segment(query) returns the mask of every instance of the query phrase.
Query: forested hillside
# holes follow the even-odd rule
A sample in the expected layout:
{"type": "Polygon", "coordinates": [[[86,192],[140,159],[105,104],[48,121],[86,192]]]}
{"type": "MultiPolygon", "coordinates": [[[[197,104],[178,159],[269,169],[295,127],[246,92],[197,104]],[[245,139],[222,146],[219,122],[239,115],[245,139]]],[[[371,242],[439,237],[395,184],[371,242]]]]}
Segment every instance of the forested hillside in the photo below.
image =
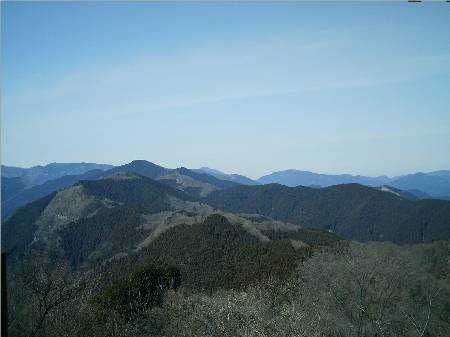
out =
{"type": "MultiPolygon", "coordinates": [[[[103,170],[93,170],[80,174],[62,175],[60,171],[65,172],[60,168],[57,174],[51,175],[41,184],[36,183],[30,186],[25,185],[20,178],[5,178],[15,174],[20,174],[14,171],[6,170],[6,176],[2,175],[2,219],[5,219],[20,207],[45,196],[53,192],[57,192],[82,180],[93,180],[113,176],[119,173],[135,173],[145,177],[157,180],[176,189],[183,191],[194,197],[204,197],[213,191],[239,185],[237,183],[220,179],[202,172],[198,173],[185,168],[169,169],[144,160],[135,160],[127,164],[111,168],[111,166],[100,166],[103,170]],[[57,178],[51,179],[56,176],[57,178]]],[[[61,166],[65,168],[64,164],[57,164],[55,170],[61,166]]]]}
{"type": "Polygon", "coordinates": [[[18,208],[28,204],[59,190],[72,185],[77,182],[84,179],[96,179],[103,175],[103,171],[99,170],[93,170],[80,175],[66,175],[54,180],[49,180],[40,185],[37,185],[26,189],[22,189],[9,198],[2,198],[1,206],[2,208],[2,219],[5,219],[14,213],[18,208]]]}
{"type": "Polygon", "coordinates": [[[208,196],[207,202],[225,211],[262,214],[280,220],[298,224],[306,227],[330,230],[345,238],[363,241],[390,241],[398,243],[415,243],[441,239],[446,240],[450,239],[450,202],[441,200],[423,200],[413,201],[405,200],[395,194],[376,190],[372,188],[356,184],[338,185],[320,189],[304,187],[290,187],[274,184],[258,186],[241,186],[221,191],[216,191],[208,196]]]}
{"type": "MultiPolygon", "coordinates": [[[[435,200],[407,201],[393,193],[355,185],[343,185],[326,189],[290,188],[279,185],[229,187],[212,193],[206,198],[198,197],[165,183],[131,172],[116,171],[92,180],[84,180],[22,207],[2,224],[2,251],[8,255],[9,313],[9,331],[11,336],[185,336],[351,336],[362,330],[365,336],[378,336],[380,329],[393,336],[409,336],[416,331],[426,331],[431,337],[450,332],[445,313],[448,308],[448,241],[400,248],[391,244],[359,244],[344,240],[339,236],[351,234],[363,241],[370,238],[368,228],[400,242],[415,242],[418,234],[393,225],[405,223],[414,216],[429,221],[421,234],[424,241],[429,241],[429,233],[442,223],[441,233],[446,233],[448,203],[435,200]],[[363,298],[359,296],[361,288],[368,292],[363,298]],[[369,291],[360,279],[371,285],[369,291]],[[417,322],[411,325],[411,314],[417,322]],[[383,220],[390,226],[380,226],[383,220]]],[[[196,178],[203,183],[210,179],[196,178]]]]}

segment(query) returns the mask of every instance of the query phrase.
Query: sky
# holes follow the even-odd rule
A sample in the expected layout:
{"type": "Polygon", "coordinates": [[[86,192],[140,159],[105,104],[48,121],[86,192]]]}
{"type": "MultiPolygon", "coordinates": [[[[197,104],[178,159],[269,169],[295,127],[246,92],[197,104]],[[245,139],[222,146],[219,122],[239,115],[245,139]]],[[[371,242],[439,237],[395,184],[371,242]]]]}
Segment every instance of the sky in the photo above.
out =
{"type": "Polygon", "coordinates": [[[446,3],[387,3],[285,2],[281,3],[229,2],[77,2],[2,2],[1,45],[1,147],[3,164],[24,167],[53,162],[89,162],[123,164],[135,159],[145,159],[169,168],[209,166],[230,173],[240,173],[255,178],[279,170],[296,169],[335,174],[394,175],[450,168],[450,5],[446,3]]]}

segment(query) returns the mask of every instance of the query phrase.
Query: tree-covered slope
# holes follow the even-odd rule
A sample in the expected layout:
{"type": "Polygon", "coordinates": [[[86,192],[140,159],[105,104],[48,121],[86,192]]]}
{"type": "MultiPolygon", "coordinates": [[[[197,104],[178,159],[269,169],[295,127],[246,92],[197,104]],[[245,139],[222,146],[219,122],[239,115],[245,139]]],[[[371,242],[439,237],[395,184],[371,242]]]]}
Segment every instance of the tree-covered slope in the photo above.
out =
{"type": "Polygon", "coordinates": [[[2,202],[8,200],[16,195],[22,191],[25,187],[25,185],[22,180],[18,177],[12,177],[10,178],[1,176],[1,198],[2,202]]]}
{"type": "MultiPolygon", "coordinates": [[[[311,248],[308,244],[301,247],[294,246],[288,238],[274,238],[274,240],[262,241],[243,228],[241,224],[232,222],[227,218],[218,214],[212,214],[201,222],[188,225],[184,224],[172,228],[162,234],[148,246],[124,259],[112,261],[110,265],[101,269],[114,270],[120,275],[121,271],[128,272],[131,265],[170,265],[180,269],[184,286],[192,289],[213,291],[221,288],[232,289],[241,289],[253,284],[257,284],[268,278],[275,278],[282,279],[288,276],[302,259],[309,254],[311,248]]],[[[335,238],[327,244],[336,242],[335,238]]]]}
{"type": "Polygon", "coordinates": [[[399,177],[394,179],[390,184],[395,187],[404,190],[411,190],[415,189],[426,193],[432,196],[437,197],[446,196],[450,196],[450,175],[448,175],[447,171],[438,171],[430,174],[422,173],[411,174],[399,177]]]}
{"type": "MultiPolygon", "coordinates": [[[[72,186],[23,207],[14,215],[5,221],[2,227],[5,234],[2,239],[3,247],[10,249],[17,246],[22,253],[31,247],[43,247],[48,250],[55,250],[64,256],[74,268],[91,266],[119,254],[148,249],[170,232],[184,230],[186,235],[192,228],[194,237],[197,224],[205,222],[208,216],[218,213],[227,219],[224,229],[237,227],[255,242],[267,242],[280,239],[298,241],[297,246],[305,246],[330,243],[328,239],[321,239],[328,233],[306,231],[302,237],[296,232],[304,230],[298,226],[255,216],[243,216],[217,211],[183,192],[155,180],[132,173],[117,173],[107,178],[81,181],[72,186]],[[273,234],[279,231],[292,234],[273,234]]],[[[179,242],[180,247],[175,251],[183,251],[182,245],[190,245],[192,237],[188,237],[179,242]]],[[[168,239],[157,251],[165,251],[175,243],[168,239]]],[[[226,239],[221,244],[228,240],[236,239],[225,234],[226,239]]],[[[195,244],[200,248],[202,238],[195,244]]]]}
{"type": "MultiPolygon", "coordinates": [[[[2,190],[2,197],[4,194],[8,198],[2,198],[2,219],[4,219],[12,214],[17,208],[27,204],[47,195],[54,192],[70,186],[82,180],[93,180],[113,176],[119,173],[135,173],[145,177],[157,180],[164,184],[185,192],[195,197],[203,197],[216,190],[235,186],[238,184],[228,181],[219,179],[207,174],[194,172],[185,168],[173,169],[168,169],[144,160],[136,160],[127,164],[104,170],[95,170],[75,175],[67,175],[51,180],[46,181],[42,184],[29,187],[25,186],[19,190],[17,185],[9,181],[10,178],[3,178],[8,180],[2,190]]],[[[17,168],[17,170],[9,170],[5,173],[12,175],[22,171],[17,168]]]]}
{"type": "MultiPolygon", "coordinates": [[[[32,242],[46,244],[59,242],[59,239],[54,237],[64,228],[73,226],[75,234],[84,235],[95,237],[96,228],[100,226],[106,231],[124,231],[119,227],[134,222],[133,232],[138,224],[128,218],[140,218],[142,214],[149,214],[166,211],[172,209],[171,199],[185,201],[193,199],[185,193],[148,178],[133,174],[117,174],[109,178],[94,180],[85,180],[61,191],[42,198],[21,208],[2,224],[2,248],[6,247],[8,251],[16,246],[20,241],[20,247],[24,248],[32,242]],[[89,226],[85,229],[86,222],[89,226]],[[83,232],[83,228],[89,232],[83,232]]],[[[107,237],[97,237],[97,243],[108,242],[107,237]]]]}
{"type": "Polygon", "coordinates": [[[320,189],[301,187],[292,188],[275,184],[259,186],[242,186],[212,193],[207,199],[210,204],[227,211],[233,212],[256,213],[308,227],[332,230],[345,238],[364,241],[375,240],[386,240],[401,243],[410,243],[441,239],[450,240],[450,202],[441,200],[426,200],[412,201],[404,200],[393,194],[356,184],[339,185],[320,189]]]}
{"type": "Polygon", "coordinates": [[[34,234],[37,229],[36,221],[50,202],[54,199],[55,194],[51,194],[47,196],[27,205],[27,206],[21,208],[10,218],[4,223],[2,223],[1,230],[1,248],[2,252],[12,253],[17,250],[22,251],[32,242],[34,234]]]}
{"type": "Polygon", "coordinates": [[[226,188],[233,187],[238,185],[240,185],[236,183],[228,180],[220,179],[216,177],[203,172],[196,172],[183,167],[177,169],[176,170],[179,174],[188,176],[196,180],[216,186],[220,188],[226,188]]]}
{"type": "Polygon", "coordinates": [[[170,170],[168,169],[148,161],[144,160],[135,160],[131,162],[120,166],[115,167],[110,170],[106,172],[106,175],[112,175],[110,174],[129,172],[133,172],[138,174],[149,178],[156,179],[170,170]]]}
{"type": "Polygon", "coordinates": [[[181,191],[149,178],[130,173],[117,174],[105,179],[80,181],[80,184],[91,194],[99,198],[104,198],[121,203],[130,204],[140,207],[151,213],[158,212],[169,209],[169,205],[167,196],[171,196],[183,200],[194,200],[194,198],[181,191]]]}
{"type": "Polygon", "coordinates": [[[13,214],[18,208],[62,189],[68,187],[81,180],[88,179],[96,179],[102,176],[103,171],[99,170],[93,170],[80,175],[68,175],[52,180],[46,181],[45,183],[22,190],[9,199],[2,200],[2,220],[13,214]]]}

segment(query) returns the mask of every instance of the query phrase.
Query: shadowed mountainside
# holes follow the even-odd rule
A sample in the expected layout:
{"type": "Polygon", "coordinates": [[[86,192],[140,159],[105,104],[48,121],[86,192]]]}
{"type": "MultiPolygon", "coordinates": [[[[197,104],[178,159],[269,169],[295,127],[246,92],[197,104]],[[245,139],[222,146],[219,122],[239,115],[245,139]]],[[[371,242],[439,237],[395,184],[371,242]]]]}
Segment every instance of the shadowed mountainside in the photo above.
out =
{"type": "Polygon", "coordinates": [[[193,169],[192,171],[203,173],[205,173],[216,177],[222,180],[228,180],[239,184],[246,185],[259,185],[260,183],[245,176],[238,174],[228,174],[215,169],[213,169],[206,167],[202,167],[198,169],[193,169]]]}
{"type": "Polygon", "coordinates": [[[141,160],[136,160],[127,164],[115,167],[106,171],[96,170],[91,171],[78,175],[69,175],[63,176],[54,180],[49,180],[40,185],[33,186],[29,188],[22,188],[9,178],[1,178],[6,180],[5,186],[7,189],[2,188],[2,218],[4,219],[13,214],[16,209],[51,193],[70,186],[79,181],[84,180],[91,180],[114,175],[118,173],[132,172],[150,178],[155,179],[170,186],[186,192],[197,197],[204,197],[213,191],[238,185],[233,182],[222,180],[204,173],[197,173],[185,168],[172,169],[168,169],[147,161],[141,160]]]}
{"type": "Polygon", "coordinates": [[[53,163],[43,166],[36,166],[29,168],[24,168],[1,165],[1,176],[9,178],[18,177],[27,188],[33,186],[42,184],[47,181],[56,179],[68,175],[79,175],[94,170],[107,170],[112,168],[112,165],[91,163],[53,163]]]}
{"type": "Polygon", "coordinates": [[[285,185],[290,187],[315,185],[325,187],[342,184],[355,183],[368,186],[379,186],[388,185],[406,191],[411,190],[411,194],[416,194],[416,196],[426,198],[426,193],[432,197],[441,197],[450,196],[450,176],[446,170],[437,171],[429,173],[420,173],[410,174],[392,178],[385,176],[375,177],[357,176],[346,174],[338,175],[320,174],[306,171],[292,170],[286,170],[273,173],[259,178],[258,182],[264,184],[276,183],[285,185]],[[419,193],[424,191],[425,195],[419,193]],[[413,191],[418,189],[418,193],[413,191]]]}
{"type": "Polygon", "coordinates": [[[345,238],[363,241],[378,240],[386,240],[401,243],[413,243],[431,240],[450,239],[450,202],[441,200],[425,200],[411,201],[405,200],[392,193],[380,191],[372,188],[356,184],[338,185],[320,189],[304,187],[288,187],[276,184],[259,186],[241,186],[221,191],[217,191],[209,195],[207,200],[211,205],[230,212],[256,213],[307,227],[331,230],[345,238]]]}

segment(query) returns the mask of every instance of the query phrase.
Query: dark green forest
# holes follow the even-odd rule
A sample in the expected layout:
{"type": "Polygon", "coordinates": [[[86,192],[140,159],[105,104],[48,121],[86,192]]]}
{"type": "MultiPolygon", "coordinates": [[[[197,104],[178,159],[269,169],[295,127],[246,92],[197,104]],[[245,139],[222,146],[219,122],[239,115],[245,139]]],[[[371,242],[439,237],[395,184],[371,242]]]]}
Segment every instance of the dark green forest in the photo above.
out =
{"type": "Polygon", "coordinates": [[[402,199],[395,195],[357,184],[338,185],[320,189],[305,187],[291,187],[275,184],[258,186],[240,186],[211,193],[207,198],[207,202],[221,209],[232,212],[245,213],[255,213],[313,228],[331,230],[343,238],[361,241],[389,241],[401,244],[410,243],[417,243],[440,239],[450,240],[450,202],[442,200],[422,200],[412,201],[402,199]]]}

